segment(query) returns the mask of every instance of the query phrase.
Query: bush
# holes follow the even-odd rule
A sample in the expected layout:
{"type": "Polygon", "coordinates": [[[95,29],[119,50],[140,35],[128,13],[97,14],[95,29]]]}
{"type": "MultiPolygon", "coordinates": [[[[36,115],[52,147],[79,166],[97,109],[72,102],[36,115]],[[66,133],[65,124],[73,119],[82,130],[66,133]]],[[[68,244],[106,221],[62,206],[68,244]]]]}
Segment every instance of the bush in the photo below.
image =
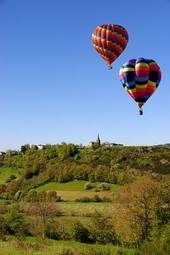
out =
{"type": "Polygon", "coordinates": [[[58,255],[74,255],[74,254],[70,249],[66,249],[62,251],[63,252],[58,255]]]}
{"type": "Polygon", "coordinates": [[[44,227],[44,232],[46,237],[52,239],[56,240],[60,240],[61,238],[59,233],[57,232],[56,227],[53,222],[47,222],[44,227]]]}
{"type": "Polygon", "coordinates": [[[37,191],[33,190],[31,190],[27,195],[27,199],[29,202],[33,202],[37,200],[37,191]]]}
{"type": "Polygon", "coordinates": [[[72,177],[71,177],[68,175],[61,175],[63,174],[59,175],[58,180],[59,183],[65,183],[73,180],[72,177]]]}
{"type": "Polygon", "coordinates": [[[12,180],[16,179],[16,176],[12,174],[13,175],[9,175],[11,176],[6,180],[7,183],[12,181],[12,180]]]}
{"type": "Polygon", "coordinates": [[[46,192],[46,197],[47,201],[52,201],[50,202],[54,201],[52,202],[56,201],[58,196],[57,197],[57,192],[54,190],[50,190],[46,192]]]}
{"type": "Polygon", "coordinates": [[[112,202],[112,199],[109,197],[103,197],[102,200],[104,202],[112,202]]]}
{"type": "Polygon", "coordinates": [[[72,230],[72,236],[75,241],[77,241],[85,243],[89,242],[89,234],[90,234],[87,228],[86,227],[85,228],[83,224],[78,221],[75,223],[74,224],[72,230]]]}
{"type": "Polygon", "coordinates": [[[16,180],[18,179],[11,181],[13,182],[8,183],[6,190],[6,199],[13,199],[15,195],[18,190],[22,189],[23,181],[24,180],[20,179],[16,180]]]}
{"type": "Polygon", "coordinates": [[[104,191],[109,190],[110,190],[110,185],[108,183],[104,182],[103,182],[99,184],[98,188],[104,191]]]}
{"type": "Polygon", "coordinates": [[[103,202],[102,198],[101,198],[97,195],[96,195],[92,198],[86,197],[80,198],[75,200],[75,202],[103,202]]]}
{"type": "Polygon", "coordinates": [[[101,198],[97,195],[96,195],[90,200],[93,202],[103,202],[102,198],[101,198]]]}
{"type": "Polygon", "coordinates": [[[21,190],[19,190],[15,193],[14,198],[15,200],[19,200],[23,193],[21,190]]]}
{"type": "Polygon", "coordinates": [[[155,240],[151,242],[146,242],[141,246],[139,250],[138,250],[136,255],[166,255],[170,254],[170,244],[164,240],[155,240]]]}
{"type": "Polygon", "coordinates": [[[13,235],[20,236],[29,235],[28,229],[28,225],[26,223],[25,219],[22,214],[18,212],[15,208],[12,208],[12,210],[4,215],[5,216],[1,218],[1,233],[3,232],[5,234],[9,235],[13,235]]]}
{"type": "MultiPolygon", "coordinates": [[[[113,253],[112,249],[108,248],[105,248],[101,250],[100,248],[100,250],[95,248],[89,248],[86,250],[81,252],[79,255],[113,255],[113,254],[115,255],[119,255],[120,253],[117,253],[116,251],[113,253]]],[[[128,255],[128,253],[122,253],[121,254],[122,255],[128,255]]]]}
{"type": "Polygon", "coordinates": [[[76,198],[75,202],[91,202],[91,199],[88,197],[85,197],[77,199],[76,198]]]}
{"type": "Polygon", "coordinates": [[[86,184],[85,182],[84,189],[84,190],[88,190],[93,188],[93,185],[91,183],[87,182],[86,184]]]}
{"type": "Polygon", "coordinates": [[[7,235],[6,226],[6,225],[4,217],[0,215],[0,238],[4,236],[6,233],[7,235]]]}
{"type": "Polygon", "coordinates": [[[94,191],[96,192],[100,192],[100,189],[97,187],[95,187],[94,191]]]}
{"type": "Polygon", "coordinates": [[[27,179],[31,179],[33,176],[33,174],[32,170],[28,169],[26,171],[25,169],[24,178],[27,179]]]}

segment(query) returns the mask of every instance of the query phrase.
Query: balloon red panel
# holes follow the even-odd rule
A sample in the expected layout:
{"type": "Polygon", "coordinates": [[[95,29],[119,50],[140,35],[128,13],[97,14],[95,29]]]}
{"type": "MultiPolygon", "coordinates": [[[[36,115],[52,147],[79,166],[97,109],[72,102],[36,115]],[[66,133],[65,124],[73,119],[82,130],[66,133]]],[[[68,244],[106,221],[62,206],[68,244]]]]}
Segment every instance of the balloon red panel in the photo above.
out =
{"type": "Polygon", "coordinates": [[[107,64],[111,65],[120,55],[123,52],[127,45],[128,41],[128,34],[127,30],[123,27],[119,25],[109,24],[105,24],[97,27],[92,35],[92,40],[93,46],[107,64]]]}

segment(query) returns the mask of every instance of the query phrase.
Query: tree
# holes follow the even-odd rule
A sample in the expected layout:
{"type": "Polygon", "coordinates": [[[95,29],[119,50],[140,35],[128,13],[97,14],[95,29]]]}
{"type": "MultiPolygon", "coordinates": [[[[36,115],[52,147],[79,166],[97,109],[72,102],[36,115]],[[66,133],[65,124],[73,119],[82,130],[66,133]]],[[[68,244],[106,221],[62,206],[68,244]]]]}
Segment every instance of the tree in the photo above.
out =
{"type": "Polygon", "coordinates": [[[63,143],[63,144],[58,146],[57,148],[57,152],[58,156],[61,161],[67,159],[71,157],[74,157],[78,152],[78,148],[77,146],[73,144],[69,144],[63,143]]]}
{"type": "Polygon", "coordinates": [[[105,244],[109,243],[116,244],[117,241],[115,235],[113,224],[111,221],[110,217],[109,217],[98,212],[97,211],[95,217],[92,218],[92,223],[91,231],[93,239],[96,243],[105,244]]]}
{"type": "Polygon", "coordinates": [[[48,195],[48,193],[44,191],[38,192],[40,193],[35,194],[33,201],[30,206],[31,212],[32,214],[36,214],[39,218],[42,238],[45,238],[46,236],[46,227],[49,219],[54,217],[60,214],[55,205],[56,196],[53,196],[53,194],[48,195]]]}
{"type": "Polygon", "coordinates": [[[160,195],[159,200],[157,206],[157,215],[159,223],[160,228],[161,227],[169,222],[170,222],[170,180],[168,179],[166,180],[165,180],[161,186],[160,195]]]}
{"type": "Polygon", "coordinates": [[[115,210],[114,211],[114,225],[116,233],[119,238],[122,242],[132,242],[138,243],[144,240],[149,240],[150,235],[151,231],[156,223],[157,218],[156,217],[156,206],[158,202],[159,198],[160,190],[160,183],[154,180],[149,177],[145,176],[138,179],[133,183],[126,186],[120,189],[114,201],[115,210]]]}
{"type": "Polygon", "coordinates": [[[22,145],[21,147],[21,151],[24,155],[26,151],[30,149],[30,145],[28,144],[24,144],[26,145],[22,145]]]}
{"type": "Polygon", "coordinates": [[[31,145],[31,150],[36,151],[38,150],[38,146],[36,145],[31,145]]]}

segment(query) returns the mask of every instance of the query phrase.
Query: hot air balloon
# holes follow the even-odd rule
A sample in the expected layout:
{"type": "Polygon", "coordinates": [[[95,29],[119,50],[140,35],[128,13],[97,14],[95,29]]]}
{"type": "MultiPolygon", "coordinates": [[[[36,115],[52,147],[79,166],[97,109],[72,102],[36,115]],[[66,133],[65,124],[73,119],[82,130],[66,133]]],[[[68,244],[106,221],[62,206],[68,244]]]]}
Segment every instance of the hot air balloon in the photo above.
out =
{"type": "Polygon", "coordinates": [[[92,40],[93,46],[100,55],[108,65],[109,69],[112,69],[111,65],[119,56],[124,50],[127,45],[128,41],[128,33],[125,28],[119,25],[109,24],[103,24],[105,25],[97,26],[92,35],[92,40]]]}
{"type": "Polygon", "coordinates": [[[140,58],[136,59],[132,59],[125,63],[120,70],[119,77],[120,75],[120,81],[122,82],[123,86],[128,93],[136,102],[139,108],[139,114],[142,115],[143,113],[142,107],[144,104],[155,91],[159,85],[161,78],[161,72],[160,68],[156,62],[157,61],[155,61],[151,59],[140,58]]]}

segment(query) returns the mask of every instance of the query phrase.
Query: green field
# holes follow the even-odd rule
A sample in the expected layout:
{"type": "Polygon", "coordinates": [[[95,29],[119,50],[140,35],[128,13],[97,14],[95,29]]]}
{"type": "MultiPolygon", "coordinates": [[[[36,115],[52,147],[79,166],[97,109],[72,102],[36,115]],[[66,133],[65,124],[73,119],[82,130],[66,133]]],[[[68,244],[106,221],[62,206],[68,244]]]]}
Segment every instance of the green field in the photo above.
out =
{"type": "Polygon", "coordinates": [[[105,212],[106,217],[107,216],[111,216],[113,210],[113,206],[112,203],[103,203],[105,202],[99,203],[90,203],[72,202],[61,202],[57,204],[57,206],[58,210],[62,212],[63,215],[70,216],[71,216],[90,217],[96,213],[97,212],[101,213],[105,212]]]}
{"type": "Polygon", "coordinates": [[[0,167],[0,184],[3,184],[11,175],[15,175],[17,177],[19,176],[21,169],[13,168],[4,167],[0,167]]]}
{"type": "Polygon", "coordinates": [[[85,181],[75,180],[70,182],[64,183],[52,182],[42,185],[35,189],[37,192],[43,191],[56,190],[59,196],[65,201],[75,201],[76,199],[80,199],[86,197],[92,198],[96,195],[100,196],[101,198],[105,197],[110,198],[112,197],[112,193],[116,191],[118,189],[119,185],[113,184],[109,184],[110,188],[110,190],[108,191],[100,191],[96,192],[95,188],[99,186],[100,183],[98,182],[93,183],[93,188],[88,190],[84,190],[84,186],[87,182],[85,181]]]}
{"type": "MultiPolygon", "coordinates": [[[[45,191],[49,190],[64,191],[86,191],[84,190],[84,186],[87,182],[85,181],[76,180],[69,182],[65,183],[51,182],[43,185],[37,188],[36,191],[45,191]]],[[[110,191],[114,192],[115,191],[117,190],[118,186],[119,185],[114,184],[110,184],[110,191]]],[[[95,182],[91,184],[95,186],[93,187],[96,187],[101,183],[97,182],[95,182]]],[[[89,190],[86,192],[92,191],[90,192],[94,191],[94,188],[89,190]]]]}
{"type": "MultiPolygon", "coordinates": [[[[83,255],[98,254],[97,251],[104,255],[104,254],[109,255],[116,255],[121,253],[117,252],[121,250],[125,252],[121,254],[132,255],[134,255],[134,251],[131,249],[121,249],[121,248],[108,245],[86,244],[81,243],[73,241],[61,241],[47,240],[43,240],[38,238],[34,238],[28,237],[30,238],[26,238],[18,240],[13,238],[6,241],[0,241],[0,246],[1,254],[6,255],[61,255],[65,253],[63,252],[69,249],[76,255],[80,255],[79,254],[83,255]]],[[[69,254],[71,253],[66,253],[69,254]]]]}
{"type": "MultiPolygon", "coordinates": [[[[93,223],[95,217],[99,215],[103,215],[108,218],[111,218],[113,215],[113,204],[111,203],[107,203],[101,202],[103,203],[98,203],[90,202],[92,203],[72,202],[58,202],[60,203],[56,203],[56,210],[59,211],[59,215],[54,217],[53,216],[60,226],[65,226],[63,227],[69,231],[67,232],[69,232],[74,223],[78,221],[85,225],[86,227],[90,228],[93,223]]],[[[20,208],[24,213],[25,215],[29,215],[29,221],[31,222],[35,222],[35,225],[37,220],[37,216],[32,214],[32,210],[29,203],[20,203],[20,208]]]]}

